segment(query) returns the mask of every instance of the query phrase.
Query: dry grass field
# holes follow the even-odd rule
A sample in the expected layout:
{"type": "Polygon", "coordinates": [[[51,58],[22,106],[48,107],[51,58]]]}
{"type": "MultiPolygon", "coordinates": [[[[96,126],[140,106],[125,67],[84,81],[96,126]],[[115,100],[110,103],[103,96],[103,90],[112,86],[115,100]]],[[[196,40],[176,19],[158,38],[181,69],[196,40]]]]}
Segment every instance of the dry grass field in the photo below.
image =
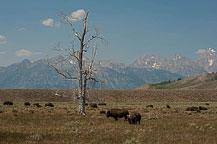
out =
{"type": "Polygon", "coordinates": [[[186,144],[190,143],[197,144],[212,144],[217,143],[217,90],[155,90],[151,91],[133,90],[94,90],[90,91],[88,100],[91,102],[106,102],[107,106],[100,106],[96,109],[87,107],[87,116],[80,116],[77,111],[77,106],[74,98],[68,95],[75,94],[70,90],[58,90],[59,96],[55,96],[56,90],[0,90],[0,143],[29,143],[64,144],[70,143],[74,144],[78,143],[85,144],[87,143],[98,144],[106,143],[111,144],[136,144],[134,143],[148,144],[152,143],[165,144],[175,143],[186,144]],[[111,108],[125,108],[130,111],[139,111],[142,115],[141,124],[135,125],[129,125],[128,122],[121,119],[117,121],[111,118],[107,118],[105,114],[100,114],[101,109],[106,111],[111,108]],[[201,113],[185,111],[187,106],[203,106],[209,109],[199,112],[201,113]],[[24,101],[30,101],[31,103],[38,102],[43,106],[39,108],[33,106],[24,106],[24,101]],[[2,104],[5,100],[10,100],[14,102],[14,106],[6,106],[2,104]],[[50,102],[54,103],[55,107],[44,107],[45,102],[50,102]],[[145,108],[148,104],[152,104],[155,108],[145,108]],[[171,105],[170,109],[166,108],[166,104],[171,105]]]}

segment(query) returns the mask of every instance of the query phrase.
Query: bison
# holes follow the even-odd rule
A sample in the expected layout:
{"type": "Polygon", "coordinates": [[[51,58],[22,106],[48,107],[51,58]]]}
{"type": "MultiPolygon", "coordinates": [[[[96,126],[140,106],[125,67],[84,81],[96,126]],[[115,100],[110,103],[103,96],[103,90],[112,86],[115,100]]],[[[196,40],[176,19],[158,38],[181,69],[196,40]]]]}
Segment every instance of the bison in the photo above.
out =
{"type": "Polygon", "coordinates": [[[30,106],[31,105],[30,102],[26,102],[25,101],[24,106],[30,106]]]}
{"type": "Polygon", "coordinates": [[[147,105],[146,108],[153,108],[153,105],[147,105]]]}
{"type": "Polygon", "coordinates": [[[5,105],[13,105],[13,102],[9,101],[6,101],[2,104],[5,105]]]}
{"type": "Polygon", "coordinates": [[[43,107],[38,103],[34,103],[33,105],[39,108],[39,107],[43,107]]]}
{"type": "Polygon", "coordinates": [[[106,115],[109,119],[109,117],[113,117],[117,122],[118,118],[120,118],[124,117],[126,121],[127,119],[127,117],[129,114],[128,110],[124,109],[112,109],[106,112],[108,113],[106,115]]]}
{"type": "Polygon", "coordinates": [[[50,103],[46,103],[45,106],[46,107],[54,107],[54,104],[50,103]]]}
{"type": "Polygon", "coordinates": [[[205,107],[199,106],[199,110],[207,110],[207,108],[205,107]]]}
{"type": "Polygon", "coordinates": [[[128,116],[128,120],[129,124],[135,124],[139,123],[140,125],[141,118],[141,114],[137,112],[133,112],[129,115],[128,116]]]}
{"type": "Polygon", "coordinates": [[[100,103],[97,105],[102,106],[106,106],[106,103],[100,103]]]}
{"type": "Polygon", "coordinates": [[[101,109],[100,114],[106,114],[106,111],[102,110],[101,109]]]}
{"type": "Polygon", "coordinates": [[[200,111],[198,107],[191,106],[193,107],[188,107],[187,106],[186,111],[195,111],[200,113],[200,111]]]}
{"type": "Polygon", "coordinates": [[[89,107],[94,108],[98,108],[97,104],[95,103],[91,103],[90,102],[89,107]]]}
{"type": "Polygon", "coordinates": [[[171,108],[170,105],[169,106],[167,103],[166,108],[170,109],[171,108]]]}

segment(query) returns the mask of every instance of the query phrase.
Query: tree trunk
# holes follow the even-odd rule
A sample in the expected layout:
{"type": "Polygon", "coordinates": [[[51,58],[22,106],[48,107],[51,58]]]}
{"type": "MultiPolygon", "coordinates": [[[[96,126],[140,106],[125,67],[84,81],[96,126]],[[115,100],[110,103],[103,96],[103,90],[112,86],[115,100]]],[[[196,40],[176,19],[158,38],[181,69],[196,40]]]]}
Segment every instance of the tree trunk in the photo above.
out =
{"type": "Polygon", "coordinates": [[[85,95],[84,91],[85,91],[84,87],[84,83],[83,70],[82,72],[83,66],[82,60],[83,58],[83,53],[80,53],[80,57],[79,70],[80,68],[79,73],[79,112],[81,115],[85,115],[86,114],[85,111],[85,95]]]}
{"type": "Polygon", "coordinates": [[[80,93],[79,106],[79,113],[83,115],[87,114],[85,112],[85,102],[86,98],[87,86],[87,75],[88,74],[84,73],[84,77],[82,77],[83,79],[83,84],[81,84],[82,88],[81,90],[80,88],[80,92],[78,93],[80,93]]]}
{"type": "Polygon", "coordinates": [[[86,114],[85,111],[85,93],[84,92],[85,90],[83,86],[83,80],[82,73],[79,78],[80,78],[79,81],[79,112],[81,115],[85,115],[86,114]]]}
{"type": "Polygon", "coordinates": [[[85,112],[85,100],[86,92],[86,88],[87,76],[85,71],[84,73],[83,64],[83,59],[84,45],[84,41],[86,33],[86,26],[87,18],[89,11],[88,11],[85,17],[84,22],[84,27],[82,35],[80,40],[80,44],[79,61],[79,90],[80,88],[79,95],[79,113],[83,115],[87,114],[85,112]]]}
{"type": "Polygon", "coordinates": [[[85,110],[85,96],[83,92],[79,99],[79,113],[82,115],[86,115],[85,110]]]}

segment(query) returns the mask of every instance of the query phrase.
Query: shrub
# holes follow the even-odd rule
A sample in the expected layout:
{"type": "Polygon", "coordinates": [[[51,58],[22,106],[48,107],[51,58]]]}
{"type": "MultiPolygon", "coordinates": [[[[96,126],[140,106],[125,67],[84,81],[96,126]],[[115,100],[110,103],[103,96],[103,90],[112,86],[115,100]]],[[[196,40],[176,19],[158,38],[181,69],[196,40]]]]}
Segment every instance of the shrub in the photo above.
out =
{"type": "Polygon", "coordinates": [[[146,113],[150,111],[146,108],[144,108],[144,112],[146,113]]]}
{"type": "Polygon", "coordinates": [[[126,144],[140,144],[140,142],[138,141],[139,140],[133,137],[129,140],[127,140],[123,143],[126,144]]]}

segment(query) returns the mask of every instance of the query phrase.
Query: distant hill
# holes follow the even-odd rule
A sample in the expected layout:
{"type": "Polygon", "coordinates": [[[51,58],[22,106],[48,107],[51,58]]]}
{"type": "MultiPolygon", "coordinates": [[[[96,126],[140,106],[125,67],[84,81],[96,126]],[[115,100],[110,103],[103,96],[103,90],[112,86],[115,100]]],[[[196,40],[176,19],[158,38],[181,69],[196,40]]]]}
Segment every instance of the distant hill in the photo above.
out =
{"type": "Polygon", "coordinates": [[[146,84],[136,88],[137,89],[217,89],[217,73],[210,73],[208,74],[199,74],[192,76],[188,78],[180,79],[178,79],[174,81],[162,81],[157,83],[151,84],[146,84]]]}

